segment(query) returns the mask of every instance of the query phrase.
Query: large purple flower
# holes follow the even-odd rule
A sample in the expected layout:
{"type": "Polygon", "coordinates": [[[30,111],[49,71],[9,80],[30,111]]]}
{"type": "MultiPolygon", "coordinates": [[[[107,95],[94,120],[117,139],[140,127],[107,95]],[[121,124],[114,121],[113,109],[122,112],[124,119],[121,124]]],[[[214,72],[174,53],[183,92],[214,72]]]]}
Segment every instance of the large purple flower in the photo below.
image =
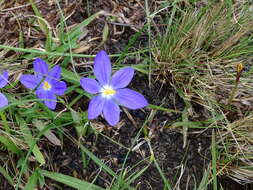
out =
{"type": "Polygon", "coordinates": [[[134,73],[134,69],[130,68],[131,67],[124,68],[118,71],[111,77],[111,65],[110,60],[108,56],[105,51],[101,50],[95,57],[94,66],[94,73],[97,80],[89,78],[81,78],[80,82],[83,89],[92,94],[97,94],[97,96],[93,97],[89,103],[88,112],[88,119],[93,119],[97,118],[102,112],[107,122],[112,126],[116,125],[119,121],[120,115],[120,110],[119,105],[125,106],[130,109],[137,109],[142,108],[148,105],[148,103],[144,96],[137,92],[127,88],[125,88],[130,82],[132,80],[134,73]]]}
{"type": "Polygon", "coordinates": [[[43,100],[43,103],[49,108],[53,110],[57,107],[56,106],[57,100],[56,95],[63,95],[67,88],[66,82],[60,81],[61,75],[61,70],[60,66],[56,65],[50,71],[47,64],[42,59],[38,58],[34,61],[34,71],[35,75],[28,74],[24,75],[21,76],[20,80],[23,85],[30,89],[36,89],[36,95],[39,99],[43,100]]]}
{"type": "MultiPolygon", "coordinates": [[[[8,72],[6,71],[4,71],[3,74],[0,75],[0,88],[2,88],[7,85],[8,81],[8,72]]],[[[0,108],[2,108],[6,106],[7,104],[8,106],[8,101],[5,95],[0,92],[0,108]]]]}

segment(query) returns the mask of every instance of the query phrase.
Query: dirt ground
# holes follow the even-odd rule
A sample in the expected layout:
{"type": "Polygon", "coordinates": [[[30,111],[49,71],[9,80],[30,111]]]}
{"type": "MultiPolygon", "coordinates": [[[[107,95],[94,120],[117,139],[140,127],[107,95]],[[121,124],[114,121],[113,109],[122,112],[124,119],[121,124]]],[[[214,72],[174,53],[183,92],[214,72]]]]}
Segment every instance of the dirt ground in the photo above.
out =
{"type": "MultiPolygon", "coordinates": [[[[204,171],[208,166],[211,157],[210,153],[211,131],[207,130],[203,132],[189,131],[187,145],[183,149],[183,136],[180,130],[175,128],[171,128],[169,124],[180,118],[180,114],[157,111],[148,129],[150,133],[150,143],[156,159],[166,176],[175,184],[180,176],[180,185],[181,189],[185,189],[188,184],[190,190],[194,185],[194,180],[199,183],[204,171]],[[179,176],[182,169],[184,171],[183,175],[179,176]]],[[[140,28],[144,25],[145,21],[144,2],[135,0],[124,0],[120,1],[114,0],[81,1],[75,0],[72,2],[62,1],[61,5],[64,11],[65,16],[70,16],[67,22],[68,27],[81,22],[90,15],[100,10],[104,10],[119,17],[117,21],[110,21],[105,17],[101,17],[90,24],[83,40],[85,42],[90,41],[85,51],[80,53],[92,54],[101,49],[105,49],[110,54],[121,52],[127,45],[131,37],[140,28]],[[104,45],[97,47],[100,43],[103,29],[105,23],[108,23],[109,29],[109,35],[107,40],[104,45]]],[[[91,159],[87,167],[83,169],[80,149],[67,138],[64,137],[63,148],[51,146],[44,141],[40,142],[40,147],[48,157],[47,165],[44,168],[51,171],[55,171],[90,181],[100,172],[99,168],[91,159]]],[[[24,0],[22,1],[11,1],[4,6],[0,12],[0,43],[4,44],[8,38],[8,43],[17,43],[20,29],[26,34],[29,26],[26,16],[34,13],[29,5],[22,8],[11,9],[28,3],[24,0]],[[17,20],[13,19],[13,15],[19,15],[20,26],[17,24],[17,20]]],[[[130,86],[141,93],[148,99],[149,103],[177,110],[183,110],[184,104],[173,88],[158,81],[154,81],[150,89],[147,76],[137,74],[130,86]]],[[[128,150],[114,143],[103,136],[92,133],[88,135],[84,138],[83,145],[91,151],[115,171],[120,171],[128,150]]],[[[129,148],[145,119],[152,112],[148,107],[142,110],[129,111],[135,123],[129,117],[126,113],[121,113],[123,122],[121,129],[111,128],[104,129],[102,133],[129,148]]],[[[152,163],[145,173],[135,181],[133,186],[137,189],[143,190],[150,189],[159,190],[163,189],[163,182],[161,177],[155,166],[152,163]]],[[[44,17],[49,23],[51,27],[55,28],[59,22],[60,16],[57,6],[50,0],[45,1],[36,1],[39,9],[44,17]]],[[[125,167],[131,168],[137,163],[151,155],[150,149],[147,143],[143,143],[139,148],[129,154],[125,167]]],[[[45,37],[40,33],[34,33],[35,39],[31,39],[26,35],[25,42],[25,47],[38,47],[45,42],[45,37]]],[[[223,189],[228,190],[249,189],[249,187],[242,186],[226,178],[220,179],[220,181],[224,185],[223,189]]],[[[94,183],[102,187],[108,187],[113,178],[106,173],[102,171],[94,183]]],[[[135,49],[147,46],[147,35],[143,33],[134,44],[135,49]]],[[[45,187],[44,190],[72,189],[51,181],[50,187],[45,187]]],[[[0,190],[14,190],[0,174],[0,190]]],[[[65,132],[75,137],[77,136],[73,126],[67,126],[65,132]]],[[[138,171],[149,164],[149,160],[145,160],[131,172],[138,171]]],[[[141,60],[130,58],[126,62],[138,63],[141,60]]],[[[144,136],[141,132],[140,143],[143,141],[144,136]]],[[[87,105],[82,105],[83,111],[87,109],[87,105]]],[[[97,123],[103,123],[104,119],[99,119],[97,123]]],[[[4,157],[6,152],[2,151],[0,155],[4,157]]],[[[157,5],[154,0],[150,7],[157,5]]],[[[84,59],[78,59],[77,61],[87,61],[84,59]]],[[[202,110],[202,108],[196,107],[196,109],[202,110]]]]}

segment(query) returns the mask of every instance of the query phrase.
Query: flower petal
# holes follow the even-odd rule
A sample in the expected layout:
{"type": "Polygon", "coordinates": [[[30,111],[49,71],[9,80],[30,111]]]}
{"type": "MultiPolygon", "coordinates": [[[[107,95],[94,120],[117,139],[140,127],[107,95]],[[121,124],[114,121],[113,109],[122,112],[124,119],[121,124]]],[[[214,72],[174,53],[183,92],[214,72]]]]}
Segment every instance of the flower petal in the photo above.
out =
{"type": "Polygon", "coordinates": [[[22,75],[20,78],[20,82],[26,87],[32,89],[36,88],[40,82],[40,79],[37,77],[33,75],[28,74],[26,75],[22,75]]]}
{"type": "Polygon", "coordinates": [[[0,88],[3,88],[5,85],[6,87],[6,85],[8,82],[8,72],[6,71],[5,70],[1,76],[0,74],[0,88]]]}
{"type": "Polygon", "coordinates": [[[88,119],[94,119],[98,117],[102,112],[104,105],[105,99],[101,97],[103,96],[99,95],[94,97],[93,97],[90,102],[89,104],[88,111],[88,119]]]}
{"type": "Polygon", "coordinates": [[[4,96],[1,92],[0,94],[0,108],[2,108],[6,106],[7,104],[8,106],[8,100],[5,95],[4,96]]]}
{"type": "Polygon", "coordinates": [[[110,58],[108,56],[105,51],[102,50],[97,53],[97,54],[94,61],[94,73],[96,77],[102,86],[103,85],[108,85],[109,83],[111,72],[111,67],[110,58]]]}
{"type": "Polygon", "coordinates": [[[58,82],[54,82],[53,87],[53,91],[52,92],[57,95],[63,95],[67,89],[67,86],[65,82],[63,81],[56,81],[58,82]]]}
{"type": "Polygon", "coordinates": [[[110,83],[113,87],[115,89],[123,88],[127,86],[129,84],[133,77],[134,73],[134,69],[133,69],[129,67],[128,68],[124,68],[116,72],[112,77],[111,83],[110,83]]]}
{"type": "Polygon", "coordinates": [[[49,71],[47,63],[42,60],[43,59],[37,58],[34,62],[34,68],[35,76],[44,76],[48,75],[48,69],[49,71]]]}
{"type": "Polygon", "coordinates": [[[80,83],[83,89],[89,93],[94,94],[99,93],[101,89],[100,85],[98,83],[95,79],[87,78],[81,78],[80,83]]]}
{"type": "Polygon", "coordinates": [[[55,66],[50,70],[48,75],[50,75],[48,77],[52,79],[59,80],[61,76],[61,67],[57,65],[55,66]]]}
{"type": "Polygon", "coordinates": [[[56,107],[57,101],[56,97],[51,91],[37,90],[36,93],[37,97],[42,100],[43,100],[43,102],[49,109],[54,110],[56,107]]]}
{"type": "Polygon", "coordinates": [[[118,105],[111,99],[107,99],[104,104],[103,113],[104,116],[106,120],[111,126],[115,126],[119,121],[120,115],[120,110],[118,105]]]}
{"type": "Polygon", "coordinates": [[[114,96],[115,100],[120,104],[130,109],[138,109],[147,106],[148,104],[147,100],[145,99],[143,95],[137,92],[127,88],[123,89],[121,89],[117,90],[115,95],[114,96]]]}

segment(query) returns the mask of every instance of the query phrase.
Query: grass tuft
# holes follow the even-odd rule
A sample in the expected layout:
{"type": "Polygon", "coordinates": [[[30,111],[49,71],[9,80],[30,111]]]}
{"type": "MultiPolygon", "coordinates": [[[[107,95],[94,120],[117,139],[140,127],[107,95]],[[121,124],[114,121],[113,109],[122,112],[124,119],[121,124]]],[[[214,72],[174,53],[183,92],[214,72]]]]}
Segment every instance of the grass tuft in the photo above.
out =
{"type": "Polygon", "coordinates": [[[253,51],[252,45],[253,41],[252,31],[253,23],[252,9],[246,4],[240,5],[236,4],[232,6],[225,3],[213,3],[200,8],[192,7],[182,10],[178,8],[173,18],[169,17],[167,23],[169,27],[165,28],[163,34],[159,36],[155,42],[155,47],[153,51],[154,58],[157,64],[156,73],[160,78],[165,79],[174,86],[183,90],[187,99],[207,106],[209,101],[217,104],[222,103],[226,104],[232,90],[236,76],[236,67],[238,63],[243,63],[247,69],[243,72],[239,88],[233,103],[238,102],[245,104],[244,100],[248,100],[252,91],[252,86],[253,75],[249,76],[252,72],[252,64],[249,57],[253,51]],[[233,12],[229,14],[231,8],[233,12]],[[172,19],[172,24],[169,23],[172,19]]]}

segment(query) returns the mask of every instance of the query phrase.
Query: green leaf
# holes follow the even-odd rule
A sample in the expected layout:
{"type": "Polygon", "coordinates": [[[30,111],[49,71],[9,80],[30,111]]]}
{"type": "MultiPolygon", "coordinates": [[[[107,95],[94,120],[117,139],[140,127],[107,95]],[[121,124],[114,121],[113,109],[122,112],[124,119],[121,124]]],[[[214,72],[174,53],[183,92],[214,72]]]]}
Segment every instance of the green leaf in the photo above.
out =
{"type": "Polygon", "coordinates": [[[152,109],[163,111],[167,112],[180,113],[181,113],[181,111],[173,110],[174,109],[164,108],[164,107],[151,104],[149,104],[148,107],[152,109]]]}
{"type": "Polygon", "coordinates": [[[43,17],[38,8],[37,9],[35,2],[34,4],[34,0],[29,0],[29,1],[36,16],[36,20],[37,19],[40,26],[40,28],[42,31],[46,36],[46,46],[45,46],[47,51],[51,51],[52,50],[51,48],[53,43],[52,32],[51,33],[49,26],[48,28],[47,22],[43,17]]]}
{"type": "Polygon", "coordinates": [[[81,150],[82,150],[95,162],[98,166],[102,168],[106,171],[111,175],[116,178],[118,178],[117,174],[109,167],[105,164],[91,152],[86,148],[82,145],[80,145],[81,150]]]}
{"type": "Polygon", "coordinates": [[[1,165],[0,168],[0,172],[7,180],[10,185],[14,185],[14,183],[13,179],[8,173],[1,165]]]}
{"type": "Polygon", "coordinates": [[[125,183],[123,189],[126,187],[128,186],[126,185],[130,185],[139,177],[149,168],[149,165],[147,165],[147,166],[143,168],[138,172],[137,172],[132,175],[131,176],[130,178],[129,176],[125,183]]]}
{"type": "Polygon", "coordinates": [[[209,171],[209,167],[208,170],[205,170],[200,183],[198,186],[197,190],[204,190],[209,188],[207,188],[208,186],[208,180],[210,172],[209,171]]]}
{"type": "Polygon", "coordinates": [[[18,154],[20,154],[22,151],[8,138],[4,136],[0,136],[0,141],[7,149],[13,153],[18,154]]]}
{"type": "MultiPolygon", "coordinates": [[[[49,131],[46,131],[43,135],[52,143],[57,146],[61,146],[61,141],[57,138],[55,134],[50,131],[52,130],[47,130],[49,131]]],[[[44,123],[41,121],[36,119],[32,121],[34,122],[33,123],[36,128],[40,131],[42,131],[45,127],[44,123]]]]}
{"type": "Polygon", "coordinates": [[[154,158],[154,163],[159,173],[162,178],[163,181],[166,188],[166,189],[171,190],[172,190],[172,188],[168,180],[164,174],[162,170],[156,160],[154,158]]]}
{"type": "Polygon", "coordinates": [[[216,164],[217,160],[216,145],[215,136],[215,132],[216,131],[212,130],[212,136],[211,147],[212,163],[212,170],[213,186],[213,190],[217,190],[218,189],[217,182],[217,175],[216,164]]]}
{"type": "Polygon", "coordinates": [[[45,170],[40,170],[41,175],[45,175],[44,176],[59,182],[69,186],[75,188],[79,190],[102,190],[104,189],[91,183],[86,182],[76,178],[62,174],[54,172],[50,172],[45,170]]]}
{"type": "Polygon", "coordinates": [[[75,84],[79,84],[80,82],[80,77],[76,74],[74,74],[74,73],[63,68],[62,69],[62,75],[64,79],[70,82],[73,82],[75,84]]]}
{"type": "Polygon", "coordinates": [[[4,112],[0,111],[1,121],[2,119],[3,125],[3,126],[6,132],[9,133],[11,132],[9,131],[11,131],[7,121],[6,116],[4,112]]]}
{"type": "Polygon", "coordinates": [[[67,41],[67,38],[72,39],[76,36],[79,36],[82,28],[86,26],[92,22],[96,17],[102,13],[103,12],[99,12],[97,13],[96,13],[92,15],[76,26],[76,27],[66,34],[64,42],[65,41],[67,41]]]}
{"type": "Polygon", "coordinates": [[[106,22],[103,30],[102,40],[102,44],[104,44],[107,40],[109,32],[109,28],[107,23],[106,22]]]}
{"type": "Polygon", "coordinates": [[[80,124],[81,122],[81,117],[80,113],[77,112],[72,109],[70,109],[72,118],[73,120],[76,124],[80,124]]]}
{"type": "MultiPolygon", "coordinates": [[[[27,143],[30,148],[31,148],[33,147],[31,147],[33,143],[35,140],[32,135],[31,132],[26,123],[23,119],[18,117],[19,116],[16,116],[17,120],[19,123],[21,131],[23,134],[24,139],[26,143],[27,143]]],[[[37,161],[42,165],[46,164],[45,163],[45,161],[44,157],[40,151],[38,146],[35,144],[33,148],[32,151],[37,161]]]]}
{"type": "Polygon", "coordinates": [[[34,190],[36,188],[38,179],[38,172],[39,171],[35,170],[28,180],[28,182],[25,186],[24,190],[34,190]]]}

